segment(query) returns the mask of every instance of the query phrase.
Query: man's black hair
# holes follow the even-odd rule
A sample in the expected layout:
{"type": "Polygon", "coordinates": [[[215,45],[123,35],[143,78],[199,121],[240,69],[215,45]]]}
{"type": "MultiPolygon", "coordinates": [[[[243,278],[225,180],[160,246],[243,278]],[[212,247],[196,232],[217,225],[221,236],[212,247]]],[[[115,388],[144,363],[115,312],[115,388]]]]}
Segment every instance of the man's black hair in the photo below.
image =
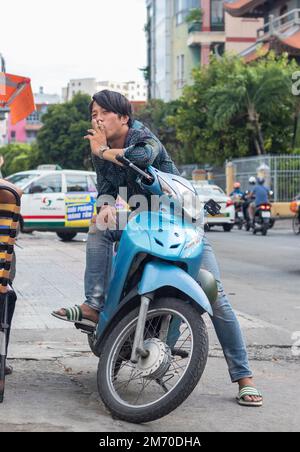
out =
{"type": "Polygon", "coordinates": [[[114,91],[106,90],[98,92],[92,97],[92,100],[89,106],[90,116],[92,115],[93,103],[95,102],[101,107],[107,111],[112,112],[121,116],[129,116],[128,126],[130,127],[132,126],[133,118],[132,106],[126,97],[119,93],[114,91]]]}

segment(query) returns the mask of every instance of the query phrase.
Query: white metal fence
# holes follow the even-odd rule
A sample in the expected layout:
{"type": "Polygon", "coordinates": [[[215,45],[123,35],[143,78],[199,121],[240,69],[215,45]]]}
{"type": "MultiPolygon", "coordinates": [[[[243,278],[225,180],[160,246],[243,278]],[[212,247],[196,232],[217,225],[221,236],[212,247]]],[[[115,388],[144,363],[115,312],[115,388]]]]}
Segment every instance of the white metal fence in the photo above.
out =
{"type": "Polygon", "coordinates": [[[255,176],[260,175],[266,177],[266,184],[274,191],[274,202],[287,202],[292,200],[296,195],[300,193],[300,156],[296,155],[286,155],[274,156],[266,155],[264,156],[253,157],[233,160],[235,166],[236,180],[240,182],[245,191],[248,187],[248,181],[250,176],[255,176]]]}

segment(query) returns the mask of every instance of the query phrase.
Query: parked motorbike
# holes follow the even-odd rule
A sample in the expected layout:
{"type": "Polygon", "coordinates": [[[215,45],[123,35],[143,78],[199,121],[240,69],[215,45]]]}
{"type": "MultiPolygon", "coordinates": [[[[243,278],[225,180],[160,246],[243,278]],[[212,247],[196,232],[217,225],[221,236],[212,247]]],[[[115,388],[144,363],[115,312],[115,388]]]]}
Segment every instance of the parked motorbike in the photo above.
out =
{"type": "MultiPolygon", "coordinates": [[[[192,185],[182,177],[161,172],[152,167],[142,171],[123,157],[118,157],[119,161],[139,174],[139,183],[148,194],[163,196],[174,203],[176,212],[165,208],[165,200],[160,203],[159,211],[141,212],[129,221],[123,233],[113,262],[112,275],[105,304],[95,331],[85,329],[91,349],[99,359],[97,378],[100,397],[113,416],[129,422],[142,423],[156,420],[176,409],[191,393],[201,378],[208,357],[208,333],[202,317],[204,313],[213,314],[211,305],[217,297],[217,286],[214,277],[209,273],[200,269],[204,246],[203,242],[204,230],[198,222],[200,212],[193,208],[192,203],[185,204],[178,215],[178,207],[187,194],[193,202],[198,197],[192,185]],[[196,282],[200,271],[200,285],[196,282]]],[[[212,215],[219,213],[221,206],[212,200],[205,204],[205,209],[212,215]]]]}
{"type": "Polygon", "coordinates": [[[271,216],[271,204],[267,203],[268,204],[262,204],[256,208],[256,210],[252,228],[253,228],[253,234],[257,234],[257,232],[261,232],[263,236],[266,236],[269,229],[274,225],[274,221],[271,216]]]}

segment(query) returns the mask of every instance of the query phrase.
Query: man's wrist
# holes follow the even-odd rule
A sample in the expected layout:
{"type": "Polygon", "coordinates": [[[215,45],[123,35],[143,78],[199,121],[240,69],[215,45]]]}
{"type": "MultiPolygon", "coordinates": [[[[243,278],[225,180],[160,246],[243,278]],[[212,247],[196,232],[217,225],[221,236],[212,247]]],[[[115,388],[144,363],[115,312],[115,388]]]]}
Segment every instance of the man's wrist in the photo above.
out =
{"type": "Polygon", "coordinates": [[[104,152],[110,149],[109,146],[105,145],[101,145],[98,149],[98,157],[101,159],[105,158],[103,156],[104,152]]]}

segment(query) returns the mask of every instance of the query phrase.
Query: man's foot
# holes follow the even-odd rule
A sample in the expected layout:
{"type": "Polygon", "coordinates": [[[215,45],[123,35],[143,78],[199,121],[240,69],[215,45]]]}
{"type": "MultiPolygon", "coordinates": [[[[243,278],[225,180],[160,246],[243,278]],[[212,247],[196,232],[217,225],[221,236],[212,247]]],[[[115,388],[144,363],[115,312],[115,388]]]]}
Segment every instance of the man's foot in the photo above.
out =
{"type": "Polygon", "coordinates": [[[91,327],[95,327],[97,325],[99,318],[99,313],[85,304],[80,305],[82,306],[76,306],[72,308],[63,308],[57,311],[52,312],[53,316],[62,320],[91,327]]]}
{"type": "Polygon", "coordinates": [[[262,406],[263,398],[259,391],[257,390],[255,386],[252,378],[243,378],[238,381],[239,387],[239,395],[237,398],[238,402],[240,405],[249,406],[262,406]]]}

